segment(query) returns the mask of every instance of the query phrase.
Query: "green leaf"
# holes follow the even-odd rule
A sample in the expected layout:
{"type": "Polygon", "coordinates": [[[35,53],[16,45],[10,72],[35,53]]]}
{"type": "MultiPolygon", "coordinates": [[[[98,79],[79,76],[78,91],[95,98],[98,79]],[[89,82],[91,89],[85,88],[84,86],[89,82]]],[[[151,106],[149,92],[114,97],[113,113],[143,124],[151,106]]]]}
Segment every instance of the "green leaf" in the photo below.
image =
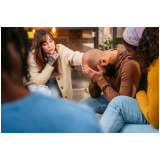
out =
{"type": "Polygon", "coordinates": [[[108,50],[108,47],[106,45],[105,50],[108,50]]]}
{"type": "Polygon", "coordinates": [[[27,31],[30,32],[34,29],[31,27],[27,27],[27,31]]]}

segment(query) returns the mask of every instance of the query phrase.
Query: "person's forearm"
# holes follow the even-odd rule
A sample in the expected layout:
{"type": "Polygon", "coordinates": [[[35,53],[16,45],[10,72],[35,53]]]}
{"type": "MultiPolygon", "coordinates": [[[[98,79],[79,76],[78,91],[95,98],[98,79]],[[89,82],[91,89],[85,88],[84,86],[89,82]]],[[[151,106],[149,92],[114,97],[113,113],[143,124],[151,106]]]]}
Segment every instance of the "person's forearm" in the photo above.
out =
{"type": "Polygon", "coordinates": [[[107,81],[105,78],[103,78],[98,81],[97,82],[97,83],[101,89],[107,99],[110,101],[114,98],[120,95],[123,95],[128,96],[134,98],[135,96],[136,91],[137,89],[135,85],[131,85],[128,83],[127,83],[128,85],[121,83],[120,89],[117,91],[114,89],[112,87],[107,81]]]}
{"type": "Polygon", "coordinates": [[[101,94],[101,90],[99,86],[98,86],[96,82],[94,82],[91,80],[89,84],[89,91],[90,95],[92,98],[96,98],[100,96],[101,94]]]}
{"type": "Polygon", "coordinates": [[[106,98],[110,101],[117,96],[120,95],[119,93],[115,91],[107,81],[105,78],[101,78],[103,79],[100,79],[97,83],[99,87],[100,87],[106,98]]]}

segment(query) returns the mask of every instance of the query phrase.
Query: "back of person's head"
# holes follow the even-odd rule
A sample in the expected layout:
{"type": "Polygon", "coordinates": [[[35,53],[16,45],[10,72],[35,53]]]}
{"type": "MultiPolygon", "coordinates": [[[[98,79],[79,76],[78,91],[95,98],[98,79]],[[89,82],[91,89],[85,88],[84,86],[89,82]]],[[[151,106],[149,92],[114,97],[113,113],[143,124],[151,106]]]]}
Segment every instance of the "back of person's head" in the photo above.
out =
{"type": "Polygon", "coordinates": [[[95,70],[97,70],[97,67],[99,60],[103,53],[104,52],[98,49],[91,49],[87,51],[86,51],[83,56],[82,59],[82,63],[83,65],[87,65],[91,68],[95,70]]]}
{"type": "MultiPolygon", "coordinates": [[[[21,27],[2,27],[1,30],[1,69],[2,73],[4,73],[13,80],[16,81],[18,81],[17,77],[15,76],[17,71],[21,70],[21,75],[26,77],[27,80],[28,78],[27,73],[28,63],[27,65],[28,52],[29,46],[28,48],[27,32],[21,27]],[[16,67],[15,65],[16,63],[16,67]]],[[[3,76],[1,77],[2,83],[5,83],[3,76]]]]}
{"type": "Polygon", "coordinates": [[[146,69],[148,68],[153,61],[159,57],[159,27],[147,27],[144,31],[140,40],[138,47],[138,56],[141,66],[141,68],[146,69]]]}

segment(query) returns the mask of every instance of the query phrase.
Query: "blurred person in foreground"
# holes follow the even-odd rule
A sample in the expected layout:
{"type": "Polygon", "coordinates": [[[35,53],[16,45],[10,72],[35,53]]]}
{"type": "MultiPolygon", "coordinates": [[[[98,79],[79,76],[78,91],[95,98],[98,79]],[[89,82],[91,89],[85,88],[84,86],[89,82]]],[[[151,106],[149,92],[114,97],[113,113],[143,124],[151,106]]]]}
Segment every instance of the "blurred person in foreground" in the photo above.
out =
{"type": "Polygon", "coordinates": [[[94,113],[91,109],[84,105],[80,105],[66,101],[43,95],[39,93],[30,93],[25,87],[24,89],[22,79],[24,75],[27,79],[27,67],[28,69],[27,60],[28,56],[27,43],[27,38],[25,30],[22,28],[14,28],[2,27],[1,30],[1,93],[1,132],[4,133],[64,133],[68,132],[73,133],[79,133],[86,132],[88,133],[101,132],[98,120],[94,113]],[[22,48],[25,50],[22,53],[22,48]]]}
{"type": "Polygon", "coordinates": [[[25,84],[28,85],[28,89],[32,92],[40,92],[47,95],[53,96],[59,98],[63,98],[72,99],[72,92],[71,71],[70,66],[75,65],[81,65],[82,63],[82,57],[83,53],[78,52],[80,51],[75,51],[75,52],[61,44],[56,44],[55,40],[52,34],[46,30],[42,29],[36,31],[33,42],[33,48],[28,57],[28,61],[30,77],[29,82],[25,84]]]}
{"type": "Polygon", "coordinates": [[[100,121],[100,125],[101,125],[104,132],[118,132],[122,129],[125,124],[150,124],[154,127],[151,128],[150,125],[146,125],[146,130],[148,126],[148,132],[154,132],[155,128],[159,129],[159,27],[127,27],[124,31],[123,36],[123,40],[125,48],[130,52],[132,58],[138,61],[141,67],[142,74],[147,74],[147,92],[146,89],[146,84],[140,88],[136,95],[136,100],[130,97],[124,96],[119,96],[113,99],[109,104],[102,117],[100,121]]]}

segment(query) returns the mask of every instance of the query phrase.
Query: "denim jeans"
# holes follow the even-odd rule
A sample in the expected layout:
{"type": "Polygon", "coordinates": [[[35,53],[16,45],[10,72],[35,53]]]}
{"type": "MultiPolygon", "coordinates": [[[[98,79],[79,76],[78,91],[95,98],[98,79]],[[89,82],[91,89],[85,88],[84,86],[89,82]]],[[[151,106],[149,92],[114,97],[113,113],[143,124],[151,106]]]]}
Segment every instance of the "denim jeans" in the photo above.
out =
{"type": "Polygon", "coordinates": [[[62,98],[62,96],[59,90],[57,83],[55,85],[54,81],[52,82],[53,81],[49,81],[45,84],[47,85],[43,85],[37,86],[36,84],[32,84],[28,86],[28,88],[30,91],[31,92],[38,92],[44,95],[51,96],[59,98],[62,98]]]}
{"type": "Polygon", "coordinates": [[[79,102],[82,104],[86,104],[92,108],[93,108],[93,109],[96,113],[103,114],[107,107],[110,101],[103,95],[102,95],[97,98],[88,97],[84,99],[83,99],[79,102]]]}
{"type": "Polygon", "coordinates": [[[101,116],[100,124],[102,128],[103,132],[108,133],[116,133],[120,131],[124,126],[126,124],[149,124],[148,122],[141,111],[138,104],[137,100],[130,97],[124,96],[119,96],[115,98],[114,98],[109,104],[102,117],[101,116]]]}
{"type": "Polygon", "coordinates": [[[38,92],[44,95],[51,96],[52,96],[52,93],[48,87],[49,86],[44,85],[38,86],[36,84],[32,84],[28,86],[29,91],[32,92],[38,92]]]}

